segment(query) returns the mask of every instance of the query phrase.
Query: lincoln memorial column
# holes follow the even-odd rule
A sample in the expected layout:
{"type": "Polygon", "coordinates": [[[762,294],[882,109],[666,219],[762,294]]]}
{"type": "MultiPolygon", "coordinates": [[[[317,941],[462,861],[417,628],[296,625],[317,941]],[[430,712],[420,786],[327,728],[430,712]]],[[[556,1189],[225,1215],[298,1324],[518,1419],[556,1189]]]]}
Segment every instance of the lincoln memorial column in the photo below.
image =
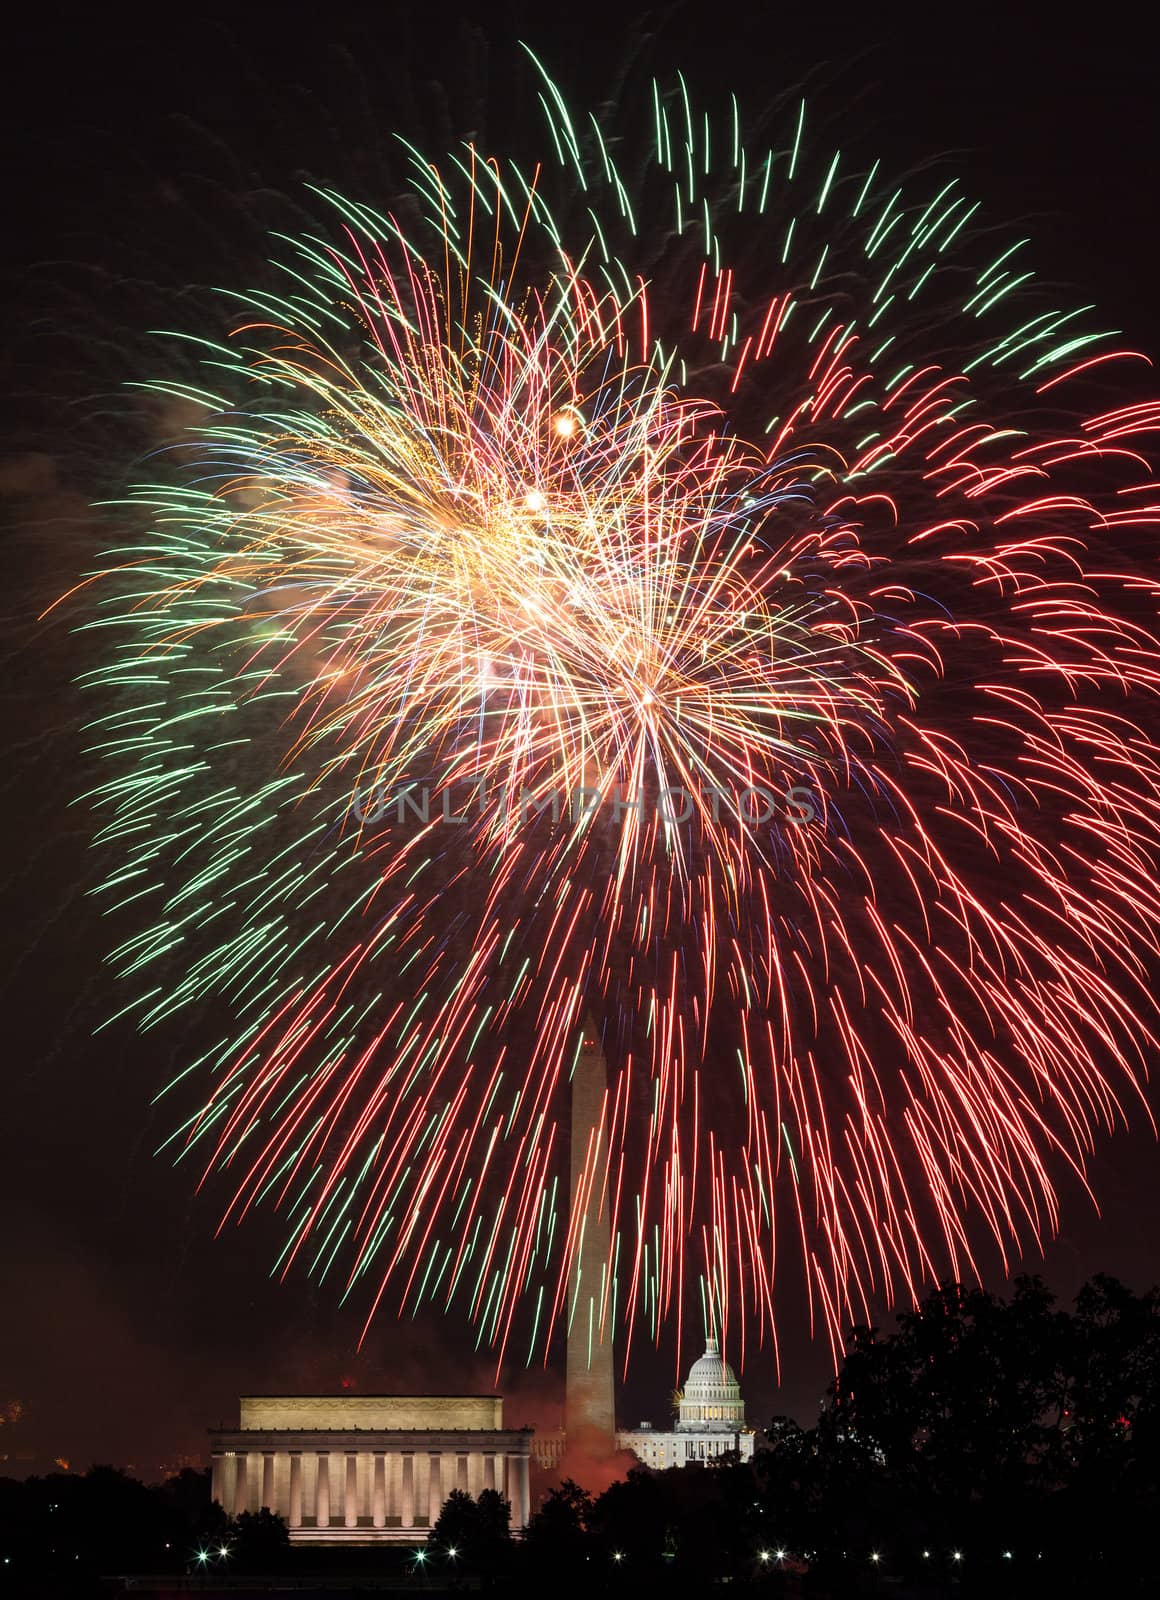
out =
{"type": "Polygon", "coordinates": [[[319,1452],[317,1459],[316,1524],[320,1529],[329,1526],[330,1516],[330,1452],[319,1452]]]}
{"type": "Polygon", "coordinates": [[[260,1490],[258,1481],[260,1457],[255,1453],[249,1452],[240,1458],[236,1507],[235,1515],[245,1511],[255,1511],[259,1509],[258,1503],[260,1490]]]}
{"type": "Polygon", "coordinates": [[[385,1465],[386,1489],[386,1508],[392,1518],[401,1518],[403,1459],[399,1451],[393,1451],[386,1456],[385,1465]]]}
{"type": "Polygon", "coordinates": [[[501,1451],[497,1451],[494,1457],[493,1469],[494,1477],[494,1487],[501,1496],[508,1500],[507,1486],[505,1478],[506,1470],[506,1461],[505,1454],[501,1451]]]}
{"type": "Polygon", "coordinates": [[[220,1504],[227,1515],[231,1515],[231,1508],[236,1502],[236,1490],[238,1458],[234,1452],[230,1452],[214,1460],[214,1484],[213,1497],[220,1504]]]}
{"type": "Polygon", "coordinates": [[[343,1526],[345,1512],[345,1454],[333,1449],[328,1454],[330,1526],[343,1526]]]}
{"type": "Polygon", "coordinates": [[[320,1465],[320,1458],[317,1452],[304,1453],[302,1470],[303,1480],[303,1521],[310,1517],[317,1526],[318,1488],[320,1465]]]}
{"type": "Polygon", "coordinates": [[[377,1451],[373,1458],[372,1524],[376,1529],[385,1527],[386,1512],[385,1457],[377,1451]]]}
{"type": "Polygon", "coordinates": [[[429,1512],[431,1457],[426,1453],[416,1453],[413,1459],[414,1487],[415,1498],[414,1505],[416,1517],[421,1517],[426,1520],[429,1512]]]}
{"type": "Polygon", "coordinates": [[[526,1454],[518,1457],[519,1463],[519,1525],[521,1529],[526,1528],[530,1518],[529,1465],[529,1458],[526,1454]]]}
{"type": "Polygon", "coordinates": [[[403,1454],[402,1465],[401,1498],[399,1507],[402,1527],[409,1528],[414,1527],[415,1509],[415,1489],[414,1472],[415,1458],[412,1452],[403,1454]]]}
{"type": "Polygon", "coordinates": [[[356,1528],[358,1519],[357,1468],[357,1453],[348,1453],[345,1458],[345,1476],[343,1502],[344,1508],[344,1525],[348,1528],[356,1528]]]}
{"type": "Polygon", "coordinates": [[[300,1452],[296,1451],[290,1454],[288,1520],[290,1528],[300,1528],[302,1524],[303,1509],[302,1502],[302,1461],[300,1452]]]}
{"type": "Polygon", "coordinates": [[[443,1456],[438,1452],[429,1452],[429,1494],[428,1509],[429,1527],[433,1527],[438,1517],[444,1499],[441,1482],[443,1456]]]}
{"type": "Polygon", "coordinates": [[[345,1525],[346,1497],[346,1458],[345,1451],[331,1451],[330,1460],[330,1482],[331,1526],[341,1526],[345,1525]]]}
{"type": "Polygon", "coordinates": [[[290,1457],[288,1451],[280,1450],[273,1454],[273,1498],[271,1502],[271,1509],[288,1521],[290,1500],[290,1457]]]}
{"type": "Polygon", "coordinates": [[[276,1499],[274,1489],[274,1474],[275,1458],[273,1452],[263,1452],[262,1457],[261,1477],[262,1483],[259,1509],[263,1507],[272,1511],[276,1509],[276,1499]]]}

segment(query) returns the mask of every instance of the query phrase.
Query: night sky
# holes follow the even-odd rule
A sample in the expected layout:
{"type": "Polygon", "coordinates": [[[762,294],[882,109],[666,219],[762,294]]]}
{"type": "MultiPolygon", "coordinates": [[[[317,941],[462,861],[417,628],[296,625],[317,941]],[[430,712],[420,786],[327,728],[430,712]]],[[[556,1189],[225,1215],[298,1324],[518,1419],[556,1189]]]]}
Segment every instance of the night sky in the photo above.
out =
{"type": "MultiPolygon", "coordinates": [[[[205,283],[251,283],[262,269],[265,230],[292,222],[304,180],[324,182],[379,204],[397,158],[388,136],[397,127],[438,153],[457,135],[517,152],[537,113],[515,40],[526,38],[577,104],[608,99],[630,58],[663,72],[682,66],[701,97],[756,107],[806,89],[821,127],[868,161],[879,153],[900,172],[942,157],[982,202],[987,220],[1030,235],[1037,270],[1066,303],[1094,302],[1136,348],[1159,353],[1160,151],[1152,39],[1098,23],[1071,34],[1058,7],[1050,20],[930,9],[915,21],[868,10],[853,24],[832,7],[577,6],[481,5],[473,7],[313,7],[308,14],[203,6],[132,19],[100,7],[80,21],[39,5],[7,37],[1,204],[10,239],[4,272],[5,438],[0,455],[0,520],[4,541],[3,699],[7,757],[2,774],[3,1112],[0,1129],[0,1419],[18,1401],[23,1414],[0,1424],[0,1470],[19,1474],[52,1460],[130,1462],[142,1473],[202,1449],[205,1427],[234,1417],[237,1394],[250,1391],[490,1389],[495,1370],[457,1321],[380,1319],[361,1354],[353,1352],[362,1314],[297,1275],[283,1285],[267,1279],[281,1225],[261,1217],[215,1241],[219,1197],[194,1195],[197,1172],[153,1155],[172,1125],[150,1099],[184,1060],[181,1024],[141,1041],[126,1024],[93,1033],[123,1003],[100,964],[107,933],[87,892],[96,877],[87,809],[73,800],[90,783],[74,676],[91,664],[91,644],[37,613],[95,559],[104,535],[88,501],[115,492],[158,423],[121,385],[150,372],[150,327],[199,325],[205,283]]],[[[1103,1214],[1066,1184],[1063,1236],[1027,1263],[1066,1297],[1093,1271],[1111,1271],[1141,1289],[1160,1277],[1160,1163],[1145,1117],[1097,1149],[1089,1174],[1103,1214]]],[[[827,1351],[793,1337],[783,1345],[783,1387],[757,1358],[742,1377],[752,1421],[786,1410],[810,1420],[829,1376],[827,1351]]],[[[621,1417],[665,1419],[674,1363],[639,1348],[621,1417]]],[[[554,1378],[517,1372],[504,1377],[510,1421],[549,1419],[554,1378]]]]}

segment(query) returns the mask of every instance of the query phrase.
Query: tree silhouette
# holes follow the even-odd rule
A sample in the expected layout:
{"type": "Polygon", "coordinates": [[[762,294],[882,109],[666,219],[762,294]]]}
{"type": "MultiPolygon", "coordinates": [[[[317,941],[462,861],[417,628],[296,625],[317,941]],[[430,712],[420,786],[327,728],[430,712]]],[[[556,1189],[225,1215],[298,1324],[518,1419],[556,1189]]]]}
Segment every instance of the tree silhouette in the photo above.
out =
{"type": "Polygon", "coordinates": [[[451,1491],[428,1535],[428,1547],[448,1555],[485,1578],[493,1578],[506,1569],[511,1557],[510,1506],[507,1500],[495,1490],[483,1489],[477,1499],[460,1490],[451,1491]]]}
{"type": "Polygon", "coordinates": [[[246,1573],[276,1573],[285,1567],[290,1546],[288,1529],[284,1519],[264,1506],[256,1512],[242,1512],[231,1523],[226,1542],[231,1552],[231,1563],[235,1570],[246,1573]]]}
{"type": "Polygon", "coordinates": [[[593,1508],[592,1496],[572,1480],[567,1479],[550,1491],[539,1508],[532,1516],[525,1531],[524,1546],[533,1562],[575,1574],[583,1572],[583,1564],[591,1557],[588,1530],[593,1508]]]}
{"type": "Polygon", "coordinates": [[[968,1547],[985,1566],[994,1593],[1030,1593],[1026,1571],[1015,1577],[1016,1554],[1033,1563],[1056,1594],[1114,1582],[1118,1593],[1130,1593],[1147,1564],[1142,1534],[1160,1513],[1155,1420],[1160,1407],[1160,1298],[1154,1290],[1140,1297],[1110,1278],[1096,1278],[1079,1293],[1074,1313],[1059,1311],[1039,1278],[1022,1277],[1006,1302],[980,1289],[948,1285],[934,1291],[887,1336],[865,1326],[852,1329],[848,1353],[811,1439],[796,1439],[780,1420],[770,1431],[772,1461],[761,1468],[784,1503],[813,1508],[804,1535],[825,1551],[878,1546],[880,1560],[904,1576],[930,1575],[928,1550],[961,1562],[968,1547]]]}

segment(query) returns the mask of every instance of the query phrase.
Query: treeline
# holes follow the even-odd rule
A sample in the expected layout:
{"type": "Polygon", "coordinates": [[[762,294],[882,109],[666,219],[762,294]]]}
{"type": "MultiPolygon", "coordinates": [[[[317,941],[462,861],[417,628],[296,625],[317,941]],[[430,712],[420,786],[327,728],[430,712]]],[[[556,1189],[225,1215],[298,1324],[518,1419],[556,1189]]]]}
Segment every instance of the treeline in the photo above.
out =
{"type": "Polygon", "coordinates": [[[288,1533],[281,1519],[266,1512],[230,1519],[210,1497],[210,1473],[187,1470],[159,1486],[147,1486],[111,1466],[96,1466],[84,1474],[56,1474],[19,1481],[0,1477],[0,1592],[39,1594],[92,1593],[97,1579],[111,1575],[141,1573],[263,1572],[280,1570],[288,1554],[288,1533]]]}

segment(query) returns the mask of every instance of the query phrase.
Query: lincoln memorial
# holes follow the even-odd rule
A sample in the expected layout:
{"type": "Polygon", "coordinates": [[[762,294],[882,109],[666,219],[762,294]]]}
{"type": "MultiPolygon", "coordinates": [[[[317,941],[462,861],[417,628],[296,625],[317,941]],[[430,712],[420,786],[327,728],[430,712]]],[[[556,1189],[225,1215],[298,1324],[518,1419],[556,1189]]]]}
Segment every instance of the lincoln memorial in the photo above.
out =
{"type": "Polygon", "coordinates": [[[530,1429],[504,1430],[500,1396],[242,1397],[238,1430],[212,1430],[212,1494],[229,1516],[266,1507],[286,1519],[293,1544],[369,1543],[423,1538],[453,1488],[477,1496],[483,1488],[496,1490],[510,1502],[513,1533],[525,1528],[529,1514],[530,1429]]]}

